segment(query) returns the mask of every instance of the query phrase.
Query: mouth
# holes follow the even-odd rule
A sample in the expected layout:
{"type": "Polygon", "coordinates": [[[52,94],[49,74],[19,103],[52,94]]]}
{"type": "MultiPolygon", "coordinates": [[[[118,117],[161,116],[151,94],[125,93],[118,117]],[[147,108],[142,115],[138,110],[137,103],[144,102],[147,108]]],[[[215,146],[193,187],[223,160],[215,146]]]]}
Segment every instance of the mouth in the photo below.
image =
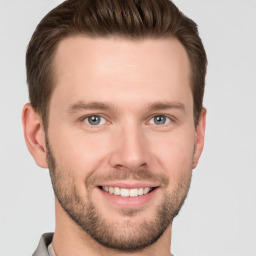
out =
{"type": "Polygon", "coordinates": [[[146,182],[131,183],[127,182],[112,182],[108,184],[101,184],[97,186],[98,190],[95,190],[101,192],[99,195],[101,195],[100,197],[107,206],[111,205],[118,209],[122,208],[123,209],[127,208],[131,209],[149,206],[153,199],[157,200],[160,192],[161,195],[161,190],[159,185],[146,182]]]}
{"type": "Polygon", "coordinates": [[[119,187],[103,186],[99,186],[100,189],[110,194],[111,194],[122,197],[126,198],[131,197],[140,197],[146,195],[150,193],[158,187],[147,187],[133,188],[131,189],[119,187]]]}

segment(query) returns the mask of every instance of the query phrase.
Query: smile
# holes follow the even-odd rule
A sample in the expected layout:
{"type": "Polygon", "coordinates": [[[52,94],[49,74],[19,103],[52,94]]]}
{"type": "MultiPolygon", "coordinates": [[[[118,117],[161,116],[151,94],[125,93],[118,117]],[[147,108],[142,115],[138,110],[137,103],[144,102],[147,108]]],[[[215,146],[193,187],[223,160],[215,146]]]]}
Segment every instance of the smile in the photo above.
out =
{"type": "Polygon", "coordinates": [[[112,194],[123,197],[136,197],[145,195],[149,193],[155,189],[153,188],[148,187],[144,188],[135,188],[129,189],[118,187],[112,187],[102,186],[101,189],[110,194],[112,194]]]}

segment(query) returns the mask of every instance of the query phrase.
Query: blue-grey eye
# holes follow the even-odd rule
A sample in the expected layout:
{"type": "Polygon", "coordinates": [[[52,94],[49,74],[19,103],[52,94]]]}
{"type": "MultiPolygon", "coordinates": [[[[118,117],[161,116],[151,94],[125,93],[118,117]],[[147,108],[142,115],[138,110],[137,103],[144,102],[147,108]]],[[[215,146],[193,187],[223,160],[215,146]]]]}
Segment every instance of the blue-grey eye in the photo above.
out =
{"type": "Polygon", "coordinates": [[[156,115],[158,116],[154,116],[149,122],[151,124],[160,125],[164,125],[170,122],[171,120],[171,119],[164,115],[156,115]]]}
{"type": "Polygon", "coordinates": [[[83,120],[90,125],[95,126],[101,125],[105,124],[106,120],[102,117],[98,115],[94,115],[87,117],[83,120]]]}

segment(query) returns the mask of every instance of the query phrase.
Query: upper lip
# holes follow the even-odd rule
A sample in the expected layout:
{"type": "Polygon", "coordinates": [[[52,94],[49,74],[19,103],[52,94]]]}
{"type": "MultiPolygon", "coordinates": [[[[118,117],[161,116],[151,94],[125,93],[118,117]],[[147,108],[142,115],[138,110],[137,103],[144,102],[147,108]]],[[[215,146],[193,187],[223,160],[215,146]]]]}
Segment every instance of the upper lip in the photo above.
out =
{"type": "Polygon", "coordinates": [[[109,183],[104,183],[97,186],[100,187],[117,187],[129,189],[140,188],[148,188],[146,187],[151,188],[158,187],[159,185],[154,184],[147,182],[138,182],[134,183],[120,182],[107,182],[109,183]]]}

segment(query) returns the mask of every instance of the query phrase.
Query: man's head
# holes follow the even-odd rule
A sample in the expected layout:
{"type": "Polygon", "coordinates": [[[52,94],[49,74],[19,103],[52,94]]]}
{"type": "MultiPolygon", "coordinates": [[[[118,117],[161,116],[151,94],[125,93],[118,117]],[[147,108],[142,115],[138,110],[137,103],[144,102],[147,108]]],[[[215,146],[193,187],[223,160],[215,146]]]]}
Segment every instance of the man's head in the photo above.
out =
{"type": "Polygon", "coordinates": [[[196,126],[202,108],[207,60],[203,45],[199,37],[196,24],[191,20],[182,14],[172,2],[168,0],[161,0],[157,1],[153,0],[144,1],[138,0],[128,0],[124,1],[116,0],[109,0],[105,1],[95,0],[70,0],[63,3],[51,11],[39,24],[32,38],[28,47],[26,59],[27,71],[27,78],[29,89],[29,95],[31,103],[34,108],[42,117],[44,123],[47,129],[48,111],[49,102],[56,84],[54,57],[59,43],[65,38],[76,35],[86,35],[92,37],[99,37],[106,38],[115,37],[124,38],[132,40],[142,40],[148,38],[168,38],[172,37],[178,39],[185,49],[190,61],[191,69],[190,79],[194,103],[194,118],[196,126]]]}
{"type": "Polygon", "coordinates": [[[26,105],[23,114],[24,131],[27,144],[38,165],[49,168],[56,198],[57,218],[71,222],[72,229],[94,240],[105,247],[125,251],[141,250],[156,242],[165,233],[170,233],[170,226],[186,198],[192,174],[192,169],[196,166],[203,148],[205,123],[205,111],[202,106],[206,65],[206,56],[194,23],[182,15],[172,3],[167,0],[131,1],[110,0],[106,1],[67,1],[48,14],[39,25],[29,45],[27,56],[27,66],[31,105],[26,105]]]}

